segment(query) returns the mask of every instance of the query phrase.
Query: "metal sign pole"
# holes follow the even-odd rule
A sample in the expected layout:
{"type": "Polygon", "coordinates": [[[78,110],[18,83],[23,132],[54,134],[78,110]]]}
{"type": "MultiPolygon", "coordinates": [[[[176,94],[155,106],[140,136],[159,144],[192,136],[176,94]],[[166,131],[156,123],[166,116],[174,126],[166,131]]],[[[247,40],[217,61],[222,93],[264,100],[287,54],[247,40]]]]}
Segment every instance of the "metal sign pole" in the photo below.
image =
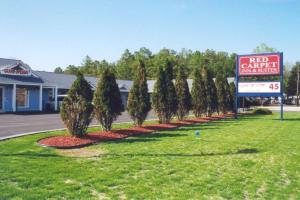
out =
{"type": "Polygon", "coordinates": [[[280,87],[281,91],[281,103],[280,108],[281,106],[280,110],[281,110],[280,116],[280,120],[283,121],[283,103],[284,99],[283,90],[284,87],[283,86],[284,83],[283,78],[283,53],[280,53],[280,66],[281,64],[280,68],[281,72],[280,71],[280,75],[281,89],[280,87]]]}
{"type": "Polygon", "coordinates": [[[238,82],[239,82],[238,78],[239,80],[238,75],[238,67],[239,63],[238,62],[239,57],[237,54],[236,59],[236,79],[235,77],[236,81],[235,79],[236,84],[235,87],[236,87],[235,94],[235,119],[237,119],[238,111],[238,82]]]}

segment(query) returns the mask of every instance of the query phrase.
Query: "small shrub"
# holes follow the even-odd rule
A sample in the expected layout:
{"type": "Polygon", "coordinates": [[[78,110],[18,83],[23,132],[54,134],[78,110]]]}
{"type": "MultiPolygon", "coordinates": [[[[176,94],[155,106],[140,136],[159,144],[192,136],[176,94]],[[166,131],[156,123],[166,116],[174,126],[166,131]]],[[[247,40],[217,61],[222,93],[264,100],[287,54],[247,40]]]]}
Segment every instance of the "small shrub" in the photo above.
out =
{"type": "Polygon", "coordinates": [[[253,110],[253,114],[258,114],[267,115],[271,115],[272,113],[272,111],[266,108],[257,108],[253,110]]]}

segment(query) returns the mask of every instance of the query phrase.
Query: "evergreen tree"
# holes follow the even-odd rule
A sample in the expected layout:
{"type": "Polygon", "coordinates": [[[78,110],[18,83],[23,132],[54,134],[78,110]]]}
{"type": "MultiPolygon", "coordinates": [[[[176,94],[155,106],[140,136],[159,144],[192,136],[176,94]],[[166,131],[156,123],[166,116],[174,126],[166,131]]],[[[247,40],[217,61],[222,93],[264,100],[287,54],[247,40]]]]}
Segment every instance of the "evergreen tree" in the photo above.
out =
{"type": "Polygon", "coordinates": [[[183,120],[185,116],[189,114],[189,110],[191,109],[191,96],[185,74],[184,69],[181,65],[178,69],[178,71],[176,79],[175,84],[177,99],[177,116],[179,120],[183,120]]]}
{"type": "MultiPolygon", "coordinates": [[[[300,71],[300,62],[297,62],[295,66],[293,66],[290,72],[287,83],[287,91],[286,91],[288,96],[295,96],[299,95],[297,93],[297,83],[298,75],[298,71],[300,71]]],[[[300,88],[300,85],[298,85],[298,88],[300,88]]]]}
{"type": "Polygon", "coordinates": [[[228,102],[226,87],[226,79],[222,72],[218,72],[217,75],[215,83],[217,90],[218,107],[218,111],[220,111],[224,114],[226,114],[226,111],[228,106],[227,102],[228,102]]]}
{"type": "Polygon", "coordinates": [[[203,79],[202,74],[199,68],[195,68],[194,71],[193,76],[192,91],[191,89],[192,99],[192,106],[195,117],[200,117],[202,113],[203,114],[207,112],[207,101],[206,90],[203,79]]]}
{"type": "Polygon", "coordinates": [[[167,95],[167,100],[166,105],[167,109],[166,116],[166,123],[169,123],[174,115],[176,115],[177,109],[177,97],[175,87],[173,81],[173,67],[172,62],[168,61],[166,64],[165,74],[166,78],[165,77],[166,82],[166,86],[167,90],[166,89],[167,95]]]}
{"type": "Polygon", "coordinates": [[[78,137],[82,136],[86,134],[86,130],[91,121],[93,117],[93,104],[92,106],[93,93],[90,84],[86,81],[81,73],[77,73],[77,79],[73,83],[67,95],[64,99],[60,110],[61,118],[66,126],[70,134],[74,136],[78,137]]]}
{"type": "Polygon", "coordinates": [[[152,102],[153,108],[155,111],[159,119],[159,123],[165,123],[166,121],[165,117],[166,109],[167,97],[166,90],[167,90],[165,77],[165,73],[161,66],[160,68],[159,66],[158,74],[157,77],[158,77],[155,83],[153,92],[152,97],[152,102]]]}
{"type": "Polygon", "coordinates": [[[230,100],[230,108],[234,113],[235,111],[235,104],[236,98],[235,100],[236,96],[236,88],[234,82],[231,82],[229,85],[230,95],[231,99],[230,100]]]}
{"type": "Polygon", "coordinates": [[[212,81],[211,84],[211,92],[212,96],[211,94],[212,100],[211,109],[212,113],[210,115],[210,117],[213,112],[215,112],[219,113],[218,98],[217,94],[217,90],[216,85],[214,81],[212,81]]]}
{"type": "Polygon", "coordinates": [[[121,95],[117,84],[116,81],[114,73],[111,72],[110,69],[105,69],[102,74],[97,84],[97,87],[94,96],[95,115],[97,119],[100,123],[105,131],[107,131],[111,130],[112,125],[113,121],[117,118],[118,114],[119,116],[123,110],[122,100],[121,99],[121,95]]]}
{"type": "Polygon", "coordinates": [[[133,83],[133,85],[129,93],[127,108],[129,114],[134,121],[135,126],[141,126],[145,119],[146,119],[147,115],[151,108],[150,97],[148,90],[146,75],[146,71],[144,62],[140,59],[139,64],[133,83]]]}
{"type": "Polygon", "coordinates": [[[172,80],[173,74],[172,69],[172,65],[169,61],[168,63],[167,61],[165,70],[162,69],[162,67],[159,67],[158,78],[154,86],[154,89],[152,97],[153,107],[158,116],[159,120],[159,123],[169,123],[172,118],[176,113],[177,109],[177,101],[175,87],[172,80]]]}
{"type": "Polygon", "coordinates": [[[206,95],[207,111],[207,116],[211,116],[213,112],[218,111],[218,105],[216,87],[213,78],[211,70],[205,65],[204,69],[203,67],[204,80],[205,90],[206,95]]]}
{"type": "Polygon", "coordinates": [[[226,93],[225,91],[226,95],[226,110],[232,111],[232,103],[231,105],[233,98],[233,97],[230,90],[230,85],[229,85],[227,77],[225,75],[225,89],[226,93]]]}

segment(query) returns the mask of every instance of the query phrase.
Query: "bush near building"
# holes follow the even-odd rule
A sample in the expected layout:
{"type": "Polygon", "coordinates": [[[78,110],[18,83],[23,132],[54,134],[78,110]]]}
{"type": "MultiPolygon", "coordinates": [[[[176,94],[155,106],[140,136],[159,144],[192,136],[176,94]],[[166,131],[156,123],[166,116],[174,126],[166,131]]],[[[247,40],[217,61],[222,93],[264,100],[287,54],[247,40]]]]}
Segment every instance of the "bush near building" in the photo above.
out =
{"type": "Polygon", "coordinates": [[[183,120],[186,115],[188,115],[191,108],[191,104],[192,104],[191,100],[191,96],[185,74],[184,67],[180,66],[178,69],[178,71],[175,82],[175,86],[177,98],[177,117],[179,120],[183,120]]]}
{"type": "Polygon", "coordinates": [[[146,118],[148,113],[151,109],[150,95],[148,92],[147,80],[146,75],[146,71],[144,62],[140,59],[139,63],[135,77],[133,83],[133,85],[129,93],[127,107],[128,112],[134,122],[135,126],[141,126],[146,118]]]}
{"type": "Polygon", "coordinates": [[[93,92],[89,83],[86,81],[81,73],[77,73],[77,78],[72,85],[69,91],[68,90],[68,95],[64,99],[61,108],[60,112],[61,118],[66,126],[69,133],[74,136],[79,137],[85,135],[88,127],[93,117],[93,107],[92,102],[93,96],[93,92]]]}
{"type": "Polygon", "coordinates": [[[252,113],[255,114],[270,115],[272,114],[272,111],[266,108],[258,108],[254,109],[252,113]]]}
{"type": "Polygon", "coordinates": [[[153,108],[157,114],[157,115],[159,119],[159,123],[169,123],[172,118],[176,113],[177,109],[177,99],[176,94],[175,87],[172,80],[173,78],[172,65],[170,62],[166,62],[166,64],[165,71],[161,66],[160,69],[159,67],[158,78],[155,84],[152,98],[152,102],[153,108]]]}
{"type": "Polygon", "coordinates": [[[199,117],[203,114],[206,114],[207,110],[207,100],[206,91],[203,79],[203,77],[199,68],[195,68],[193,76],[193,81],[191,93],[192,97],[192,107],[195,117],[199,117]]]}
{"type": "Polygon", "coordinates": [[[217,90],[213,79],[213,75],[211,71],[206,64],[203,69],[204,84],[205,86],[206,93],[207,111],[207,116],[211,116],[213,112],[218,112],[218,107],[217,90]]]}
{"type": "Polygon", "coordinates": [[[225,76],[224,76],[222,72],[219,72],[217,75],[215,83],[217,90],[218,107],[218,111],[223,112],[221,113],[226,114],[228,106],[228,91],[226,91],[226,86],[227,81],[225,76]]]}
{"type": "Polygon", "coordinates": [[[107,131],[111,130],[112,124],[115,119],[120,115],[123,110],[123,106],[119,89],[118,85],[117,85],[114,73],[109,70],[111,69],[105,69],[100,78],[98,82],[96,90],[94,94],[94,108],[95,106],[94,112],[97,119],[100,123],[105,131],[107,131]]]}

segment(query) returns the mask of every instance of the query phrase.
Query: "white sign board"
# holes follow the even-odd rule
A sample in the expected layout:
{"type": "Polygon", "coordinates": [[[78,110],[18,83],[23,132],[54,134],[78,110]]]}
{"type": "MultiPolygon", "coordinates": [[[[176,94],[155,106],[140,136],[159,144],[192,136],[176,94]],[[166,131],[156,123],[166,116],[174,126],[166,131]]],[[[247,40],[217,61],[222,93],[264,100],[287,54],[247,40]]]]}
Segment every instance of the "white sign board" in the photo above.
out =
{"type": "Polygon", "coordinates": [[[239,82],[238,85],[238,92],[241,93],[280,93],[281,86],[279,81],[276,81],[272,82],[239,82]]]}

